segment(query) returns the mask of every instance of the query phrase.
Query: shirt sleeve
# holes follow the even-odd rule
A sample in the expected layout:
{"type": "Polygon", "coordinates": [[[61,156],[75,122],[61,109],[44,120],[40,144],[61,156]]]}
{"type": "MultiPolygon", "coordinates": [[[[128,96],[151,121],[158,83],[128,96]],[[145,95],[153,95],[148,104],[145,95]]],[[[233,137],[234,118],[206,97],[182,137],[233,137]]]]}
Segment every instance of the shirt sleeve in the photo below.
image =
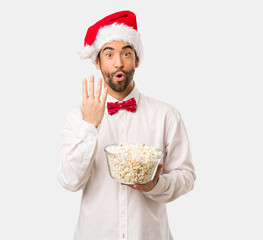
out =
{"type": "Polygon", "coordinates": [[[76,108],[69,113],[66,119],[64,126],[61,131],[61,138],[59,143],[58,152],[59,163],[58,172],[58,176],[59,180],[63,187],[71,191],[77,191],[81,189],[85,186],[89,179],[92,173],[93,167],[94,157],[96,153],[97,149],[98,133],[98,127],[96,130],[95,126],[83,120],[80,108],[76,108]]]}
{"type": "Polygon", "coordinates": [[[145,196],[155,201],[165,203],[170,202],[192,190],[194,186],[194,182],[196,178],[192,161],[189,143],[187,134],[185,126],[179,112],[176,110],[168,113],[166,117],[165,124],[165,134],[164,138],[165,144],[165,155],[163,163],[163,169],[158,181],[156,185],[152,190],[148,192],[144,192],[145,196]]]}

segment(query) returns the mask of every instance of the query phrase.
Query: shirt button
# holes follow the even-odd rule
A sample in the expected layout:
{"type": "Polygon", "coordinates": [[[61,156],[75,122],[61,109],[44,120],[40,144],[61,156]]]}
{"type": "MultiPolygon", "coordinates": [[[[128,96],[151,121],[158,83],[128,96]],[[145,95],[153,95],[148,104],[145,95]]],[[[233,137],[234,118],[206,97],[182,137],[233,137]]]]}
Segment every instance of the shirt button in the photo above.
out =
{"type": "Polygon", "coordinates": [[[124,186],[122,186],[122,190],[125,190],[127,188],[124,186]]]}
{"type": "Polygon", "coordinates": [[[125,210],[122,210],[122,214],[124,217],[125,213],[125,210]]]}

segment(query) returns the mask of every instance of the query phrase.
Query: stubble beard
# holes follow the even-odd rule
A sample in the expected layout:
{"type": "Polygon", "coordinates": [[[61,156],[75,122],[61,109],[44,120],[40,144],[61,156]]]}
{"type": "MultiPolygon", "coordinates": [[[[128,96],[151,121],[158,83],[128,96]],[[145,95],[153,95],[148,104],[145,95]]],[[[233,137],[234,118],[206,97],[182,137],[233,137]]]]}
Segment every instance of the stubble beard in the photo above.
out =
{"type": "Polygon", "coordinates": [[[136,69],[131,69],[130,71],[126,71],[120,70],[116,71],[113,73],[106,72],[102,72],[103,75],[106,82],[113,91],[117,92],[121,92],[125,91],[133,79],[134,74],[135,70],[136,69]],[[116,83],[114,83],[113,78],[116,73],[122,71],[125,75],[125,76],[124,80],[116,83]]]}

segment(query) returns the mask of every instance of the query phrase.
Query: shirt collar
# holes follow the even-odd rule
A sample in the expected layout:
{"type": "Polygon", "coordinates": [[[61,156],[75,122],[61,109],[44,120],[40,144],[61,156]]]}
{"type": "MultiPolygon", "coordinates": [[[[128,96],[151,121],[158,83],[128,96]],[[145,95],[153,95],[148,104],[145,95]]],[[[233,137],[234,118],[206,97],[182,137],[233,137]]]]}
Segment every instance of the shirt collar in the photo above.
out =
{"type": "Polygon", "coordinates": [[[117,99],[113,97],[109,94],[107,96],[107,100],[105,101],[110,102],[122,102],[134,97],[136,101],[137,105],[139,101],[139,91],[135,84],[134,85],[133,90],[131,91],[129,95],[128,95],[121,101],[120,101],[117,99]]]}

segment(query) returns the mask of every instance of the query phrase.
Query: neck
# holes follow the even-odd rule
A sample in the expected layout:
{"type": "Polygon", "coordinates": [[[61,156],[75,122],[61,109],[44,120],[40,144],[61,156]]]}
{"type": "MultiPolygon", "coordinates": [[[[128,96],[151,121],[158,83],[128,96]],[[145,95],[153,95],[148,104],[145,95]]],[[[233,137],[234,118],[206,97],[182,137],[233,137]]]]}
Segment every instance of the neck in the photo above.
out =
{"type": "Polygon", "coordinates": [[[125,90],[126,91],[121,92],[117,92],[113,90],[109,87],[108,86],[108,91],[109,95],[110,95],[119,101],[121,101],[127,97],[131,92],[133,89],[135,85],[134,81],[132,80],[128,86],[125,90]]]}

